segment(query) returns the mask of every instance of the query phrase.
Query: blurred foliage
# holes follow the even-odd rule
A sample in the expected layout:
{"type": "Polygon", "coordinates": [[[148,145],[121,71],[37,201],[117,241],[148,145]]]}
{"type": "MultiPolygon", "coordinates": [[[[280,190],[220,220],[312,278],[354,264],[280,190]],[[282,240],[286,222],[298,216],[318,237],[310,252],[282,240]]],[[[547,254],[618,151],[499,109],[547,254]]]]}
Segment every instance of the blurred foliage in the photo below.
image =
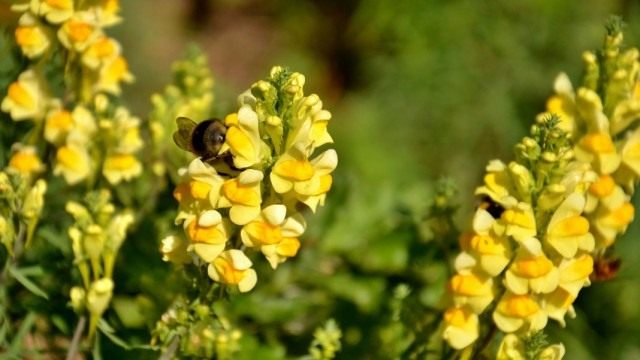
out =
{"type": "MultiPolygon", "coordinates": [[[[502,1],[450,1],[318,0],[286,1],[230,0],[174,2],[122,1],[124,23],[114,30],[128,55],[138,82],[124,89],[124,100],[139,114],[149,113],[149,97],[170,82],[170,63],[178,57],[186,43],[195,39],[209,56],[217,83],[215,116],[225,113],[236,102],[233,96],[277,62],[307,73],[308,87],[321,94],[330,94],[325,106],[333,111],[332,129],[340,162],[327,204],[309,226],[299,255],[273,272],[257,267],[262,279],[254,291],[217,304],[215,310],[243,330],[237,359],[276,359],[309,356],[310,344],[326,349],[318,333],[335,331],[327,320],[332,317],[341,331],[342,348],[336,358],[423,358],[429,354],[446,354],[447,349],[424,347],[424,340],[437,333],[437,318],[451,254],[457,247],[455,225],[475,209],[470,191],[480,182],[481,170],[490,158],[510,158],[512,146],[524,133],[543,106],[556,74],[562,70],[575,80],[581,72],[579,56],[583,50],[599,46],[604,21],[610,13],[620,13],[628,24],[626,41],[640,45],[640,4],[629,0],[568,2],[550,0],[502,1]],[[434,182],[441,173],[450,177],[461,193],[454,193],[451,181],[434,182]]],[[[144,204],[150,191],[157,193],[158,203],[137,223],[124,244],[116,264],[114,304],[104,317],[118,336],[100,341],[103,358],[154,359],[159,354],[145,349],[126,349],[115,342],[123,338],[128,347],[149,343],[149,331],[185,285],[185,278],[161,260],[158,250],[162,223],[171,225],[176,207],[168,189],[153,176],[137,180],[118,199],[122,203],[144,204]]],[[[640,298],[640,224],[636,220],[615,247],[623,262],[617,279],[585,289],[577,302],[578,319],[568,321],[566,330],[550,325],[550,338],[565,343],[568,359],[639,359],[640,311],[636,300],[640,298]]],[[[38,342],[43,339],[23,339],[32,327],[55,334],[49,341],[64,347],[71,337],[77,319],[65,300],[71,284],[81,282],[67,261],[71,250],[64,231],[72,222],[62,211],[67,196],[60,181],[49,183],[47,205],[61,211],[47,213],[22,266],[38,265],[49,271],[31,274],[51,300],[31,296],[19,283],[10,283],[5,292],[12,295],[9,314],[25,314],[15,339],[38,342]]],[[[23,67],[19,54],[11,54],[13,35],[4,29],[0,42],[0,98],[23,67]]],[[[25,133],[24,124],[11,122],[6,113],[0,113],[0,167],[6,166],[10,145],[25,133]]],[[[1,2],[0,21],[8,24],[16,21],[1,2]]]]}

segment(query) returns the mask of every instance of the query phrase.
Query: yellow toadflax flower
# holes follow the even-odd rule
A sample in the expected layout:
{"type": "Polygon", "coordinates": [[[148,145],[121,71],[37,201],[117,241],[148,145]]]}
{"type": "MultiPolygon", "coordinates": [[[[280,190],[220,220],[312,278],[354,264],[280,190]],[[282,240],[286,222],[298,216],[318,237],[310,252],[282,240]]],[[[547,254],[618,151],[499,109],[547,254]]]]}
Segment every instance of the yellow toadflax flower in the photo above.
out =
{"type": "Polygon", "coordinates": [[[120,83],[124,82],[127,83],[131,83],[134,79],[133,75],[129,72],[127,60],[121,56],[117,56],[100,68],[98,80],[95,86],[97,91],[104,91],[115,95],[119,95],[121,91],[120,87],[120,83]]]}
{"type": "Polygon", "coordinates": [[[233,178],[225,181],[221,188],[221,195],[218,202],[218,207],[225,208],[230,206],[229,217],[232,222],[238,225],[244,225],[256,218],[260,214],[262,199],[260,184],[263,179],[263,172],[252,169],[246,169],[235,178],[233,178]]]}
{"type": "Polygon", "coordinates": [[[243,227],[241,231],[241,237],[244,244],[249,247],[254,247],[264,254],[273,269],[277,268],[278,264],[284,262],[287,258],[295,256],[300,246],[300,242],[297,238],[302,235],[305,229],[304,219],[298,214],[287,218],[286,215],[287,210],[285,206],[280,204],[275,204],[264,208],[259,216],[254,220],[243,227]]]}
{"type": "Polygon", "coordinates": [[[45,17],[47,21],[54,24],[58,24],[70,18],[74,12],[74,0],[31,0],[30,6],[31,12],[40,16],[45,17]]]}
{"type": "Polygon", "coordinates": [[[10,113],[11,118],[16,121],[29,119],[39,121],[44,115],[46,105],[47,97],[40,81],[36,74],[33,70],[28,70],[20,74],[18,80],[9,85],[7,96],[2,100],[1,107],[2,111],[10,113]]]}
{"type": "Polygon", "coordinates": [[[121,46],[115,39],[105,36],[100,36],[93,42],[92,42],[84,52],[82,56],[82,63],[89,68],[95,70],[101,67],[105,67],[117,58],[121,53],[121,46]]]}
{"type": "Polygon", "coordinates": [[[547,316],[533,296],[529,294],[517,295],[507,290],[498,303],[494,312],[493,317],[494,322],[501,331],[510,333],[520,330],[536,332],[542,329],[546,326],[548,320],[547,316]]]}
{"type": "Polygon", "coordinates": [[[466,307],[452,307],[445,311],[444,315],[445,327],[443,333],[443,337],[454,349],[463,349],[476,341],[479,335],[479,321],[478,316],[466,307]]]}
{"type": "Polygon", "coordinates": [[[594,249],[594,237],[589,231],[589,223],[587,219],[580,215],[584,212],[585,198],[583,194],[573,193],[567,197],[565,201],[561,204],[553,215],[549,223],[546,234],[545,241],[564,258],[571,258],[575,256],[578,250],[590,252],[594,249]]]}
{"type": "Polygon", "coordinates": [[[274,189],[277,193],[284,194],[291,192],[295,198],[305,204],[315,213],[318,205],[323,205],[326,194],[332,186],[332,176],[330,175],[336,167],[338,160],[336,151],[332,149],[326,151],[316,157],[312,161],[308,159],[305,154],[301,153],[295,148],[291,148],[290,151],[281,156],[274,166],[270,176],[270,179],[274,189]]]}
{"type": "Polygon", "coordinates": [[[233,156],[234,165],[238,168],[243,169],[257,164],[262,161],[264,152],[266,147],[260,138],[259,129],[259,121],[256,112],[248,105],[243,105],[240,109],[237,114],[230,114],[225,119],[225,123],[228,128],[225,139],[225,142],[220,150],[220,154],[230,151],[233,156]]]}
{"type": "Polygon", "coordinates": [[[257,281],[257,275],[254,269],[251,268],[252,263],[248,257],[240,250],[233,249],[222,252],[208,267],[208,275],[212,280],[229,285],[237,286],[240,292],[246,292],[251,290],[255,285],[257,281]]]}
{"type": "Polygon", "coordinates": [[[17,151],[12,155],[9,161],[8,167],[26,176],[31,176],[43,171],[45,167],[44,165],[38,156],[35,147],[18,145],[16,147],[17,151]]]}
{"type": "Polygon", "coordinates": [[[90,155],[87,151],[85,146],[73,142],[58,148],[56,155],[56,164],[53,171],[54,175],[62,175],[67,183],[71,185],[77,184],[87,178],[91,171],[92,167],[90,155]]]}
{"type": "Polygon", "coordinates": [[[193,250],[196,254],[206,262],[211,262],[222,253],[228,238],[228,226],[222,218],[219,212],[215,210],[207,210],[197,216],[192,216],[184,221],[183,225],[191,243],[188,250],[193,250]]]}
{"type": "Polygon", "coordinates": [[[73,14],[74,15],[64,22],[58,31],[58,38],[63,46],[72,51],[79,52],[83,52],[98,38],[102,36],[102,32],[95,22],[95,18],[92,13],[84,11],[86,12],[77,12],[73,14]]]}
{"type": "Polygon", "coordinates": [[[44,53],[50,47],[50,39],[44,27],[29,13],[25,13],[20,17],[18,26],[15,31],[15,36],[16,42],[26,56],[31,59],[38,57],[44,53]]]}

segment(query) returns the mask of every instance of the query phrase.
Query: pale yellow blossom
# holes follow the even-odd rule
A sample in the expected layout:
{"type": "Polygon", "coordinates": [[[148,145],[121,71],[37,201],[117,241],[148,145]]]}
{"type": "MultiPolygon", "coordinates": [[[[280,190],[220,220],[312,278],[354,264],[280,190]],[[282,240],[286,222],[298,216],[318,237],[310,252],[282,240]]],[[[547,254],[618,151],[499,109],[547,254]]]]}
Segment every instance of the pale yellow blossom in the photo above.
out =
{"type": "Polygon", "coordinates": [[[183,225],[187,235],[191,242],[191,244],[188,249],[193,251],[206,262],[211,262],[222,253],[226,245],[228,238],[228,225],[222,218],[219,212],[215,210],[205,210],[197,216],[193,215],[184,221],[183,225]]]}
{"type": "Polygon", "coordinates": [[[115,39],[105,36],[100,36],[88,46],[82,55],[82,61],[84,65],[91,69],[95,69],[105,66],[114,60],[121,52],[121,46],[115,39]]]}
{"type": "Polygon", "coordinates": [[[287,258],[295,256],[300,246],[299,236],[301,236],[305,229],[304,219],[298,214],[290,217],[286,217],[287,210],[285,206],[280,204],[275,204],[264,208],[258,217],[244,226],[241,231],[241,237],[244,244],[249,247],[254,247],[263,253],[269,262],[272,268],[277,268],[278,264],[284,262],[287,258]]]}
{"type": "Polygon", "coordinates": [[[260,138],[258,114],[248,105],[242,105],[237,114],[230,114],[225,119],[225,123],[228,128],[225,138],[225,142],[221,148],[219,153],[224,153],[228,151],[233,155],[233,162],[236,167],[242,169],[258,164],[262,161],[266,146],[260,138]]]}
{"type": "Polygon", "coordinates": [[[123,181],[129,181],[136,177],[140,176],[142,173],[142,165],[138,159],[134,155],[126,153],[113,153],[105,156],[102,173],[111,185],[116,185],[123,181]]]}
{"type": "Polygon", "coordinates": [[[40,56],[50,47],[50,40],[46,30],[36,19],[31,13],[25,13],[20,17],[18,26],[16,27],[15,34],[16,43],[27,57],[32,59],[40,56]]]}
{"type": "Polygon", "coordinates": [[[222,186],[221,191],[221,195],[218,202],[218,206],[222,208],[230,207],[229,216],[232,222],[238,225],[244,225],[255,219],[261,212],[262,195],[260,185],[263,178],[263,172],[253,169],[248,169],[241,172],[237,177],[225,181],[222,186]]]}
{"type": "Polygon", "coordinates": [[[565,201],[560,205],[549,221],[545,238],[545,242],[549,245],[565,258],[570,258],[574,257],[578,250],[592,251],[594,247],[594,237],[589,231],[589,221],[581,215],[585,206],[585,195],[578,193],[573,193],[567,197],[565,201]]]}
{"type": "Polygon", "coordinates": [[[24,175],[33,175],[39,173],[43,171],[45,167],[38,155],[35,147],[31,146],[21,146],[17,146],[17,150],[12,155],[9,161],[8,167],[24,175]]]}
{"type": "Polygon", "coordinates": [[[443,333],[443,337],[454,349],[463,349],[476,341],[479,335],[479,321],[478,316],[466,307],[451,307],[444,314],[445,327],[443,333]]]}
{"type": "Polygon", "coordinates": [[[277,193],[284,194],[292,192],[294,197],[306,205],[315,213],[318,205],[323,205],[326,194],[330,189],[333,181],[331,174],[336,167],[338,160],[336,151],[332,149],[327,150],[321,154],[310,160],[303,154],[293,148],[286,153],[279,157],[271,172],[270,179],[274,189],[277,193]]]}
{"type": "Polygon", "coordinates": [[[35,14],[45,17],[47,21],[54,24],[58,24],[70,18],[74,12],[74,0],[31,0],[30,7],[31,11],[35,14]]]}
{"type": "Polygon", "coordinates": [[[2,111],[10,113],[11,117],[14,121],[18,121],[27,119],[38,120],[44,115],[46,105],[47,97],[39,80],[36,74],[33,70],[28,70],[20,74],[17,80],[9,85],[7,96],[2,100],[1,107],[2,111]]]}
{"type": "Polygon", "coordinates": [[[239,292],[246,292],[251,290],[255,285],[257,281],[257,275],[254,269],[251,268],[252,264],[251,260],[240,250],[233,249],[225,251],[209,264],[208,269],[208,274],[211,279],[215,281],[230,285],[238,286],[239,292]]]}
{"type": "Polygon", "coordinates": [[[557,288],[559,281],[560,273],[553,263],[543,252],[540,242],[533,237],[523,240],[516,256],[505,275],[504,280],[505,286],[513,293],[519,295],[523,295],[530,292],[535,293],[549,293],[557,288]]]}
{"type": "Polygon", "coordinates": [[[102,32],[95,22],[95,18],[92,13],[84,11],[85,12],[75,12],[70,18],[64,22],[58,31],[58,38],[63,46],[70,50],[78,52],[83,52],[98,38],[102,36],[102,32]]]}
{"type": "Polygon", "coordinates": [[[56,153],[56,164],[53,171],[55,175],[62,175],[68,184],[73,185],[78,183],[88,177],[92,168],[91,159],[86,147],[74,143],[70,143],[59,148],[56,153]]]}
{"type": "Polygon", "coordinates": [[[133,75],[129,72],[128,64],[125,58],[121,56],[117,56],[100,68],[98,81],[95,86],[97,91],[104,91],[115,95],[119,95],[121,91],[120,86],[121,83],[131,83],[134,79],[133,75]]]}
{"type": "Polygon", "coordinates": [[[498,303],[493,314],[493,318],[495,323],[501,331],[509,333],[522,329],[529,331],[538,331],[542,329],[546,326],[548,320],[547,316],[535,299],[530,294],[518,295],[514,294],[507,290],[498,303]]]}
{"type": "Polygon", "coordinates": [[[474,313],[478,314],[484,311],[494,298],[493,278],[481,275],[468,271],[457,274],[451,278],[448,284],[448,288],[452,296],[454,304],[459,307],[467,305],[474,313]]]}

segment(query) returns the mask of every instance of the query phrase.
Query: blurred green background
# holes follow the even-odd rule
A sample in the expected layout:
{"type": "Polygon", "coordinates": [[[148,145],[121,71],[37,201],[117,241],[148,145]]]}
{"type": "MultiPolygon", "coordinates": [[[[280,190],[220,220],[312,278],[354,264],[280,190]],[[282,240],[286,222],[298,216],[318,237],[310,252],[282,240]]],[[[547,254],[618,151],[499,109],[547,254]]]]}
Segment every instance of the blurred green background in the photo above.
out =
{"type": "MultiPolygon", "coordinates": [[[[582,51],[600,48],[607,16],[619,13],[627,23],[626,44],[640,46],[640,2],[629,0],[560,1],[554,0],[495,1],[327,0],[268,1],[256,0],[186,0],[180,1],[122,0],[124,22],[111,32],[120,41],[137,81],[124,89],[124,100],[142,117],[149,112],[149,95],[162,89],[171,79],[170,63],[182,56],[189,43],[196,42],[207,54],[216,82],[216,115],[221,116],[235,108],[235,96],[267,73],[272,65],[281,64],[307,75],[306,93],[318,93],[334,116],[330,126],[340,158],[335,188],[307,236],[320,240],[324,253],[348,259],[357,273],[384,280],[374,292],[389,291],[394,274],[402,273],[407,265],[414,230],[406,231],[402,218],[403,210],[425,208],[435,180],[446,175],[460,189],[455,201],[461,205],[455,219],[463,230],[477,202],[471,193],[480,182],[485,164],[492,158],[512,159],[512,146],[525,134],[537,114],[542,111],[556,75],[564,70],[576,84],[580,81],[582,51]],[[394,260],[362,260],[380,237],[403,244],[394,260]]],[[[553,338],[562,340],[567,348],[567,359],[640,359],[640,224],[637,220],[616,246],[624,265],[614,281],[595,284],[584,290],[577,302],[577,319],[568,321],[568,330],[551,327],[553,338]]],[[[345,304],[352,303],[363,315],[352,315],[350,305],[336,306],[330,315],[346,322],[343,358],[357,358],[358,350],[369,346],[361,336],[350,333],[349,322],[370,321],[383,312],[374,304],[344,296],[345,304]]],[[[4,4],[0,18],[2,22],[16,20],[4,4]]],[[[441,285],[445,275],[436,268],[433,283],[441,285]]],[[[327,276],[317,281],[338,282],[344,278],[327,276]]],[[[286,278],[287,268],[275,277],[286,278]]],[[[300,262],[308,255],[303,247],[300,262]]]]}

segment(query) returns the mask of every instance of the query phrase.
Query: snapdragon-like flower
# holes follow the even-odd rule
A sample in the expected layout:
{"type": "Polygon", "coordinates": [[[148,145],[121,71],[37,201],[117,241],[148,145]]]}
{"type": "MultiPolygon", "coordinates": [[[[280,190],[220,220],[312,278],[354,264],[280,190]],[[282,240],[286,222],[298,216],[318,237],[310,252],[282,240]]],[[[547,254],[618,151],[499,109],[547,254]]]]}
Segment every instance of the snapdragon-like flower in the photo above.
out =
{"type": "Polygon", "coordinates": [[[222,253],[211,262],[208,267],[208,275],[214,280],[225,284],[237,286],[240,292],[246,292],[251,290],[255,285],[257,281],[257,275],[254,269],[251,268],[252,264],[251,260],[240,250],[232,249],[222,253]]]}
{"type": "Polygon", "coordinates": [[[242,240],[245,245],[250,247],[254,247],[262,252],[274,269],[288,258],[295,256],[300,246],[299,236],[301,236],[305,229],[304,219],[298,214],[292,217],[286,217],[287,208],[283,205],[277,204],[264,208],[259,216],[242,228],[241,235],[242,240]]]}
{"type": "Polygon", "coordinates": [[[10,113],[11,118],[15,121],[30,119],[36,121],[40,120],[44,115],[47,97],[40,79],[33,70],[27,70],[20,75],[17,81],[10,83],[6,97],[2,100],[1,107],[2,111],[10,113]]]}
{"type": "Polygon", "coordinates": [[[29,58],[36,58],[43,54],[49,47],[51,43],[46,29],[31,13],[25,13],[20,17],[18,26],[15,31],[15,36],[16,42],[24,54],[29,58]]]}
{"type": "Polygon", "coordinates": [[[43,171],[45,167],[38,155],[35,147],[29,146],[18,145],[15,152],[14,152],[9,161],[8,167],[26,176],[32,176],[43,171]]]}

